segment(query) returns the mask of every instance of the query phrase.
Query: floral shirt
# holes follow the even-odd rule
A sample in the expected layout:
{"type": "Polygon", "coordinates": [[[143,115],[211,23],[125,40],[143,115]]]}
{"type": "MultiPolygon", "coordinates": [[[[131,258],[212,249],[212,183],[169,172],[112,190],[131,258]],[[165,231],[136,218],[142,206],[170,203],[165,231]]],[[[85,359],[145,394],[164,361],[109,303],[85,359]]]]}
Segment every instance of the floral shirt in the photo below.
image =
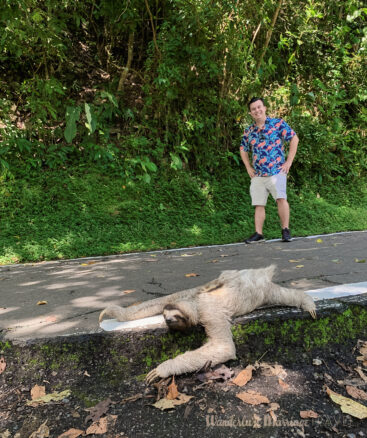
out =
{"type": "Polygon", "coordinates": [[[252,163],[257,176],[271,176],[280,173],[281,169],[281,165],[285,162],[284,149],[284,142],[291,140],[296,134],[283,119],[271,118],[267,117],[264,125],[261,129],[254,124],[245,129],[240,146],[240,150],[247,152],[252,151],[252,163]]]}

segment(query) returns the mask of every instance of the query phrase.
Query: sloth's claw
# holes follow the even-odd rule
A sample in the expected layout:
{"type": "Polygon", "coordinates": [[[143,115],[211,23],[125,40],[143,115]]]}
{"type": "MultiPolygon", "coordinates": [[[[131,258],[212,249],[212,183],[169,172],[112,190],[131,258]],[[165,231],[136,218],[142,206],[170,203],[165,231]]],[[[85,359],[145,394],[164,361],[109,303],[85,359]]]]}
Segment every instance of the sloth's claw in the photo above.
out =
{"type": "Polygon", "coordinates": [[[154,369],[148,373],[145,379],[146,383],[149,385],[153,383],[153,382],[161,377],[158,373],[157,368],[154,369]]]}
{"type": "Polygon", "coordinates": [[[316,311],[314,310],[310,310],[309,312],[311,316],[313,319],[317,319],[316,311]]]}

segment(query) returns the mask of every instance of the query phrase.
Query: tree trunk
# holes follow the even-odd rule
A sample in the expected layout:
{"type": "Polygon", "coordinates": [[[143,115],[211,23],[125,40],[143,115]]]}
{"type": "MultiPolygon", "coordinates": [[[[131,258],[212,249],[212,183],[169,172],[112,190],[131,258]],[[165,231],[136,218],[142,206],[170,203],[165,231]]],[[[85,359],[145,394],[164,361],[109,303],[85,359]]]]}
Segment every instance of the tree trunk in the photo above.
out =
{"type": "Polygon", "coordinates": [[[124,87],[124,84],[132,62],[133,56],[134,35],[134,31],[129,33],[128,44],[128,57],[126,66],[122,70],[117,90],[117,92],[122,92],[124,87]]]}

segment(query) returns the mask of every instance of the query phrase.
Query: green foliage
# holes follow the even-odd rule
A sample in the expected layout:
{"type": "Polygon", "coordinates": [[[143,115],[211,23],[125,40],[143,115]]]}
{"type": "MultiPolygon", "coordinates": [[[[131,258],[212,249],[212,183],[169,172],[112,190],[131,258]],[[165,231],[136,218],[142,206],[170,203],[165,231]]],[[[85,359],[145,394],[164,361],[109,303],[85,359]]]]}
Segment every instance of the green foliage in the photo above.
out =
{"type": "Polygon", "coordinates": [[[249,123],[246,103],[252,95],[261,94],[268,99],[270,114],[285,117],[299,135],[301,142],[293,172],[294,182],[300,187],[331,183],[341,186],[346,178],[356,183],[367,176],[366,142],[367,102],[366,66],[367,41],[366,10],[358,0],[314,2],[308,0],[284,2],[272,27],[277,0],[266,0],[260,5],[254,1],[171,0],[142,2],[137,0],[101,0],[69,1],[4,0],[0,6],[0,86],[0,167],[8,176],[22,169],[35,174],[46,168],[88,167],[92,164],[101,171],[124,176],[130,181],[139,180],[151,182],[156,171],[198,170],[211,173],[241,165],[238,148],[243,126],[249,123]]]}
{"type": "MultiPolygon", "coordinates": [[[[42,171],[39,176],[28,175],[12,180],[3,180],[0,186],[0,264],[71,258],[107,254],[212,244],[221,244],[242,241],[253,231],[253,213],[248,188],[249,180],[242,170],[220,176],[195,176],[173,170],[164,174],[153,171],[151,183],[147,185],[143,178],[131,184],[125,177],[107,176],[100,172],[68,168],[63,170],[42,171]]],[[[300,194],[290,186],[289,197],[292,208],[292,233],[297,236],[348,230],[367,229],[366,199],[367,194],[363,188],[346,185],[344,194],[340,190],[333,192],[327,186],[321,187],[319,193],[303,190],[300,194]]],[[[264,232],[268,238],[280,238],[280,231],[276,205],[269,201],[264,232]]]]}

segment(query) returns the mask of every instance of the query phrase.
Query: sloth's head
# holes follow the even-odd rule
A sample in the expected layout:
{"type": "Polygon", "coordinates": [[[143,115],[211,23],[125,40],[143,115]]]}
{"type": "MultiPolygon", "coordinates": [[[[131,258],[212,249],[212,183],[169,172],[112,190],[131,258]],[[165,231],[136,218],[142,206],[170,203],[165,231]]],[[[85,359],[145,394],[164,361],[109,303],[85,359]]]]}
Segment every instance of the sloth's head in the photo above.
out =
{"type": "Polygon", "coordinates": [[[167,304],[163,310],[163,314],[165,321],[167,325],[170,330],[183,331],[187,330],[191,326],[189,317],[185,312],[176,305],[171,304],[167,304]]]}

